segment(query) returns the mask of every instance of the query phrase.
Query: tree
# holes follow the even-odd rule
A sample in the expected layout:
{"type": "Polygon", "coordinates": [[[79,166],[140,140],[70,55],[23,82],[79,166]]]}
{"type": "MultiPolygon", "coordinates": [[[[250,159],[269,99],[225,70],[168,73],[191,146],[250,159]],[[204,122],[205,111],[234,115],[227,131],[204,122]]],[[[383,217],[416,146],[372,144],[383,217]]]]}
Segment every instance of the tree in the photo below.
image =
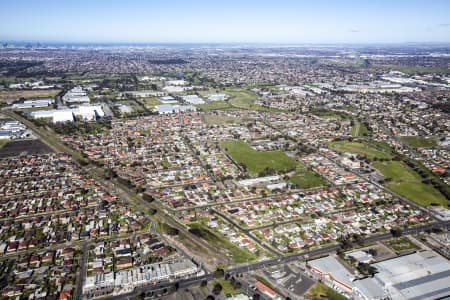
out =
{"type": "Polygon", "coordinates": [[[398,228],[392,228],[390,231],[394,238],[395,237],[400,237],[402,235],[402,231],[401,229],[397,227],[398,228]]]}
{"type": "Polygon", "coordinates": [[[224,269],[220,268],[218,268],[214,271],[213,275],[215,278],[219,278],[224,277],[225,274],[224,269]]]}
{"type": "Polygon", "coordinates": [[[373,256],[376,256],[377,254],[377,250],[374,248],[370,248],[368,251],[369,254],[373,256]]]}
{"type": "Polygon", "coordinates": [[[213,290],[213,292],[216,296],[220,294],[221,293],[223,288],[221,284],[220,283],[216,283],[214,286],[212,292],[213,290]]]}

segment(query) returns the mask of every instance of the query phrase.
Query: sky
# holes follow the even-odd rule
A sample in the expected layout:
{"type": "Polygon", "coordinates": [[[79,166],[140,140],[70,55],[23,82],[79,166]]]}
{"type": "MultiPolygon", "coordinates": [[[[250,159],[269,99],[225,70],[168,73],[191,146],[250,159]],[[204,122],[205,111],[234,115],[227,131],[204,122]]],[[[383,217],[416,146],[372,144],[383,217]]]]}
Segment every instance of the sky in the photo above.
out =
{"type": "Polygon", "coordinates": [[[450,42],[450,0],[271,0],[226,0],[222,1],[212,0],[85,0],[0,0],[0,41],[80,42],[99,43],[222,43],[226,42],[255,43],[369,43],[450,42]]]}

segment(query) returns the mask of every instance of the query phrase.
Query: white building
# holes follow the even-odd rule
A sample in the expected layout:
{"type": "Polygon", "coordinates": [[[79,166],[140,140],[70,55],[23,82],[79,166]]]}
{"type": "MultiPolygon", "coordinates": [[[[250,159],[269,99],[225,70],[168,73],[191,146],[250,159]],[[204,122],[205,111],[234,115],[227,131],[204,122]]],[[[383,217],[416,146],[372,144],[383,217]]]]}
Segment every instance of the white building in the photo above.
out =
{"type": "Polygon", "coordinates": [[[34,99],[26,100],[20,103],[14,103],[12,107],[17,109],[21,109],[38,108],[47,107],[53,104],[54,102],[54,100],[50,98],[47,98],[43,99],[34,99]]]}
{"type": "Polygon", "coordinates": [[[116,294],[126,293],[137,287],[154,283],[171,280],[187,276],[191,276],[199,273],[202,270],[189,259],[182,258],[163,262],[146,265],[116,272],[91,276],[87,277],[83,289],[83,293],[88,293],[96,289],[109,288],[113,288],[116,294]]]}
{"type": "Polygon", "coordinates": [[[224,93],[219,93],[215,94],[208,94],[207,97],[209,101],[223,101],[227,99],[229,97],[224,93]]]}
{"type": "Polygon", "coordinates": [[[176,86],[183,86],[187,85],[188,82],[184,80],[170,80],[166,82],[167,85],[176,86]]]}
{"type": "Polygon", "coordinates": [[[65,94],[62,98],[62,99],[66,104],[80,103],[89,103],[90,99],[87,95],[87,93],[82,87],[78,86],[72,89],[65,94]]]}
{"type": "Polygon", "coordinates": [[[171,96],[166,96],[158,98],[159,101],[164,104],[171,104],[178,103],[178,101],[174,98],[171,96]]]}
{"type": "Polygon", "coordinates": [[[432,250],[428,250],[395,258],[372,264],[379,272],[373,277],[380,287],[388,291],[391,299],[438,299],[450,295],[450,262],[432,250]]]}
{"type": "Polygon", "coordinates": [[[182,96],[182,99],[186,102],[196,105],[201,104],[205,104],[205,102],[202,98],[197,95],[185,95],[187,96],[182,96]]]}
{"type": "Polygon", "coordinates": [[[101,105],[84,105],[74,108],[59,109],[47,110],[35,111],[30,113],[30,116],[37,119],[40,118],[51,118],[53,123],[64,122],[68,121],[73,122],[75,117],[85,120],[90,121],[95,120],[99,117],[104,117],[105,114],[101,105]]]}
{"type": "Polygon", "coordinates": [[[160,114],[166,114],[182,112],[191,111],[196,111],[196,109],[194,106],[190,105],[176,105],[165,104],[161,105],[156,105],[154,110],[160,114]]]}

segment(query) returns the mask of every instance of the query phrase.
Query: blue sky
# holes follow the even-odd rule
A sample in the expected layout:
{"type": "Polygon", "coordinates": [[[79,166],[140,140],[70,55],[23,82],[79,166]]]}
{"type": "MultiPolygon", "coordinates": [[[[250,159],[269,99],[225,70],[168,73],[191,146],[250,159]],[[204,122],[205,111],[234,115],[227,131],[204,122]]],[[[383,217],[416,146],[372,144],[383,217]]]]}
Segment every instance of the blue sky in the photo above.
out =
{"type": "Polygon", "coordinates": [[[415,42],[450,42],[450,0],[444,0],[310,0],[275,0],[271,1],[259,0],[196,0],[190,1],[164,0],[0,0],[0,40],[9,41],[114,42],[139,42],[143,43],[174,42],[252,42],[259,43],[392,43],[415,42]]]}

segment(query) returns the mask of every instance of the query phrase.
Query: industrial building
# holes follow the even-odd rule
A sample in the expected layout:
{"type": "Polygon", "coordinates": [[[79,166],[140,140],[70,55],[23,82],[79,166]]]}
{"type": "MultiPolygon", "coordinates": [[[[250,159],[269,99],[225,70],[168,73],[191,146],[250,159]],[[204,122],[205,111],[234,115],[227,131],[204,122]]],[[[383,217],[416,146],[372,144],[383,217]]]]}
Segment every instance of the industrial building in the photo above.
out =
{"type": "Polygon", "coordinates": [[[114,290],[115,294],[120,294],[132,290],[136,287],[153,283],[170,280],[187,276],[191,276],[201,272],[201,269],[189,259],[181,258],[164,262],[151,264],[133,268],[116,272],[115,273],[111,272],[104,274],[99,274],[86,277],[86,278],[83,288],[83,293],[95,292],[97,290],[114,290]]]}
{"type": "Polygon", "coordinates": [[[170,96],[166,96],[158,98],[159,101],[164,104],[171,104],[178,103],[178,102],[174,97],[170,96]]]}
{"type": "Polygon", "coordinates": [[[440,299],[450,295],[450,262],[432,250],[427,250],[390,259],[370,265],[377,269],[377,273],[372,277],[361,279],[356,279],[335,257],[328,256],[307,262],[310,270],[320,276],[322,280],[339,291],[347,294],[359,299],[369,300],[388,299],[413,300],[440,299]]]}
{"type": "Polygon", "coordinates": [[[188,103],[196,105],[201,104],[205,104],[205,102],[202,98],[197,95],[185,95],[187,96],[182,96],[183,101],[184,101],[188,103]]]}
{"type": "Polygon", "coordinates": [[[160,114],[167,114],[181,112],[192,111],[196,111],[196,109],[194,106],[190,105],[176,105],[165,104],[161,105],[156,105],[154,110],[160,114]]]}
{"type": "Polygon", "coordinates": [[[13,108],[18,109],[23,109],[38,108],[47,107],[53,104],[54,102],[54,100],[50,98],[46,98],[44,99],[32,99],[26,100],[22,102],[14,103],[12,106],[13,108]]]}
{"type": "Polygon", "coordinates": [[[26,126],[19,122],[15,120],[5,119],[0,119],[0,140],[19,138],[25,137],[27,133],[27,129],[26,126]]]}
{"type": "Polygon", "coordinates": [[[311,271],[319,275],[322,279],[327,280],[333,285],[337,287],[338,291],[342,291],[351,294],[353,290],[353,282],[355,278],[335,257],[331,256],[328,256],[317,259],[308,262],[308,266],[311,271]]]}
{"type": "Polygon", "coordinates": [[[65,104],[82,103],[90,103],[90,99],[87,95],[87,93],[82,87],[78,86],[77,86],[67,92],[62,98],[62,99],[65,104]]]}
{"type": "Polygon", "coordinates": [[[372,264],[378,271],[374,278],[381,288],[387,290],[390,298],[395,299],[413,299],[411,300],[439,299],[450,295],[450,262],[432,250],[428,250],[395,258],[372,264]]]}
{"type": "Polygon", "coordinates": [[[104,116],[105,114],[101,105],[85,105],[74,108],[58,109],[35,111],[29,113],[31,117],[36,118],[51,118],[53,123],[64,122],[73,122],[75,119],[75,117],[79,118],[83,120],[91,121],[104,116]]]}

